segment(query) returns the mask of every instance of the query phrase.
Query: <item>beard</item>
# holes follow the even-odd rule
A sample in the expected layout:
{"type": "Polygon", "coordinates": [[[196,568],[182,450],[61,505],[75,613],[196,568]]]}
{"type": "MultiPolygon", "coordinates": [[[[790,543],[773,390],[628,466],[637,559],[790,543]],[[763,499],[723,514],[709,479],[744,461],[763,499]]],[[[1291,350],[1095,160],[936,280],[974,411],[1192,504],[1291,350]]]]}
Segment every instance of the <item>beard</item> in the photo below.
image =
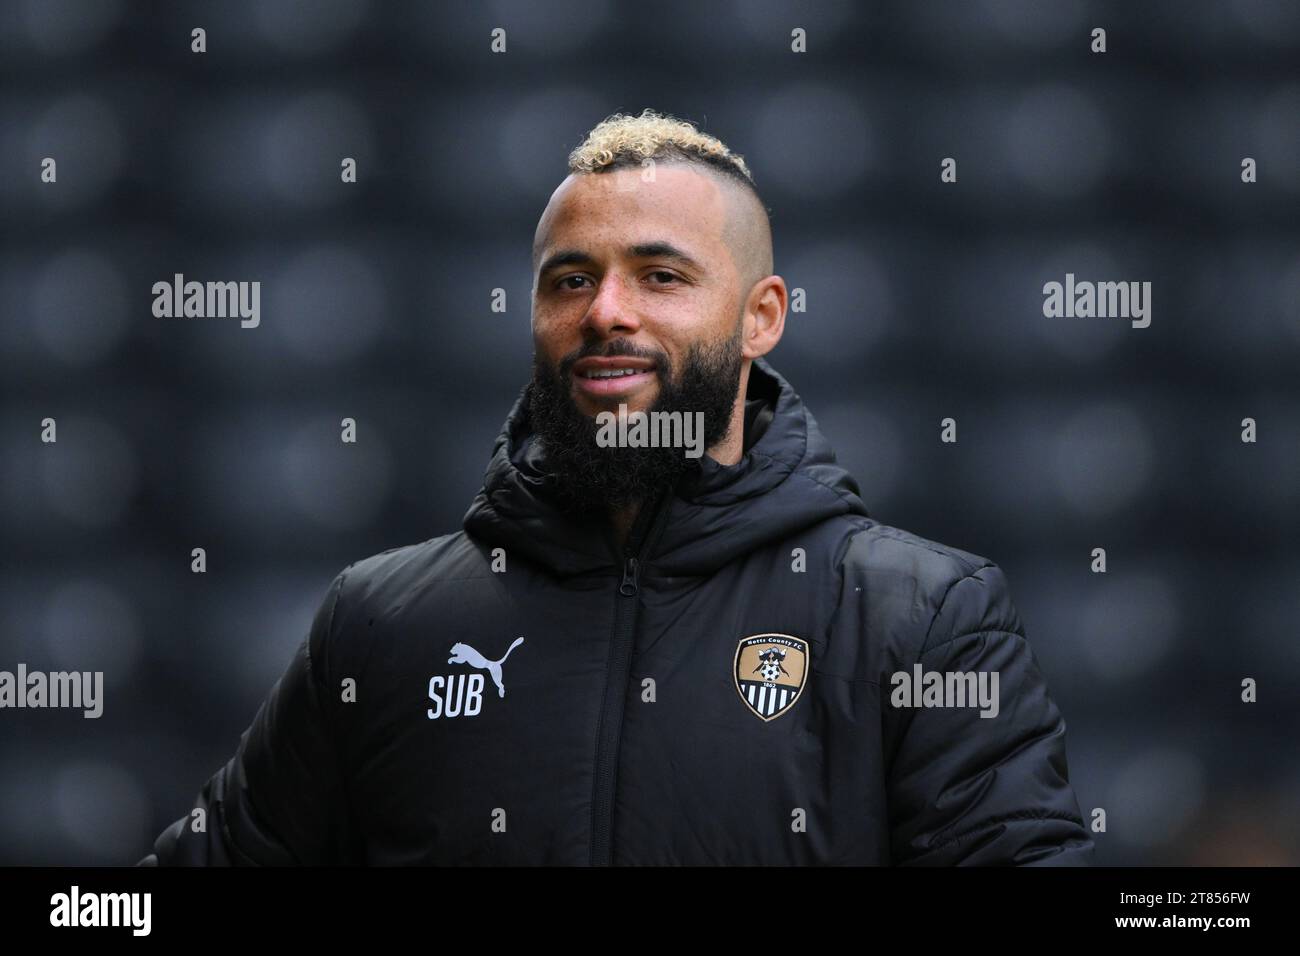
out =
{"type": "Polygon", "coordinates": [[[660,391],[648,412],[703,413],[703,448],[708,450],[728,435],[743,362],[741,351],[743,322],[738,322],[733,335],[719,342],[693,343],[676,371],[664,351],[635,349],[626,339],[615,339],[603,345],[591,342],[562,359],[555,368],[535,351],[529,410],[533,428],[542,443],[548,472],[553,475],[557,502],[564,511],[574,513],[618,509],[645,501],[666,486],[671,486],[699,460],[686,458],[682,447],[601,447],[597,442],[598,424],[576,406],[571,393],[571,368],[577,360],[589,357],[631,356],[652,361],[660,391]]]}

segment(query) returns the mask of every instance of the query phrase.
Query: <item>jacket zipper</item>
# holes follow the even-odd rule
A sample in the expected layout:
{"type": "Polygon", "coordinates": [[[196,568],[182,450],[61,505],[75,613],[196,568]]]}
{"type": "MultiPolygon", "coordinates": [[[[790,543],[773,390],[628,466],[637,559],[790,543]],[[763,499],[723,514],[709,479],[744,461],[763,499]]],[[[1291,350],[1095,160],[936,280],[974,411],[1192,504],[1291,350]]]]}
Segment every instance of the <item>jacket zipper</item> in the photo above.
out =
{"type": "Polygon", "coordinates": [[[591,866],[609,866],[612,859],[611,837],[614,795],[622,724],[630,676],[639,607],[639,578],[641,567],[641,554],[650,536],[647,530],[658,527],[660,514],[668,512],[667,504],[662,496],[640,510],[622,556],[622,576],[617,591],[604,697],[598,730],[593,789],[590,859],[591,866]]]}

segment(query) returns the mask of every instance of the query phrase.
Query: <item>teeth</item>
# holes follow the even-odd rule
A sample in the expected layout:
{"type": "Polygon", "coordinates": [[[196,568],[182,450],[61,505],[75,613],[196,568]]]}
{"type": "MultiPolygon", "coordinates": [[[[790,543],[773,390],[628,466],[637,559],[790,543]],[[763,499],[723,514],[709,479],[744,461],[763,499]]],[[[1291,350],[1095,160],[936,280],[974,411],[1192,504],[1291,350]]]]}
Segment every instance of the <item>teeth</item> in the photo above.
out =
{"type": "Polygon", "coordinates": [[[595,370],[585,373],[585,377],[589,379],[601,379],[617,377],[636,374],[643,370],[635,369],[614,369],[610,370],[595,370]]]}

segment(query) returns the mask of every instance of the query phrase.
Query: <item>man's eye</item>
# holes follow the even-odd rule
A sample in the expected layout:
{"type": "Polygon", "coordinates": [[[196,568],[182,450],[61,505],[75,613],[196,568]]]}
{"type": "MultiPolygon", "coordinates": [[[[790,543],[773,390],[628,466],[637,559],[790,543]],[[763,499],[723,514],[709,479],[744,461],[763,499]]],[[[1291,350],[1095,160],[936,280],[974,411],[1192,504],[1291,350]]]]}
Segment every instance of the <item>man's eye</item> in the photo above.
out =
{"type": "MultiPolygon", "coordinates": [[[[673,273],[661,270],[658,270],[649,274],[652,276],[659,277],[666,277],[672,281],[679,281],[678,277],[673,273]]],[[[653,284],[668,284],[668,283],[656,280],[653,284]]]]}
{"type": "Polygon", "coordinates": [[[585,281],[586,277],[581,275],[570,275],[558,280],[557,285],[566,289],[572,289],[576,287],[565,284],[576,280],[581,281],[585,281]]]}

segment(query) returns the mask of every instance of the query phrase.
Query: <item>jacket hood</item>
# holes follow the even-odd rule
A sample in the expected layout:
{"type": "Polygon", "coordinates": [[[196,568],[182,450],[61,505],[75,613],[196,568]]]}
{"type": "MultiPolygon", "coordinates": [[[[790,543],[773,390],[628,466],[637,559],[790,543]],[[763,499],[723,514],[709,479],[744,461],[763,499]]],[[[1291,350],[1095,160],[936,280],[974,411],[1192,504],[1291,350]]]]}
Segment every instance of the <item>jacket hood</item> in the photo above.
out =
{"type": "MultiPolygon", "coordinates": [[[[694,460],[667,502],[659,533],[649,540],[642,558],[649,572],[661,575],[707,575],[750,551],[837,515],[868,515],[855,480],[836,462],[834,452],[795,390],[761,357],[752,363],[746,396],[745,451],[739,462],[725,467],[706,454],[694,460]]],[[[618,562],[611,547],[608,524],[600,507],[594,507],[590,521],[564,514],[554,502],[554,477],[548,472],[542,447],[529,423],[529,385],[523,388],[497,439],[482,488],[463,519],[467,534],[487,545],[522,555],[562,577],[615,568],[618,562]]]]}

